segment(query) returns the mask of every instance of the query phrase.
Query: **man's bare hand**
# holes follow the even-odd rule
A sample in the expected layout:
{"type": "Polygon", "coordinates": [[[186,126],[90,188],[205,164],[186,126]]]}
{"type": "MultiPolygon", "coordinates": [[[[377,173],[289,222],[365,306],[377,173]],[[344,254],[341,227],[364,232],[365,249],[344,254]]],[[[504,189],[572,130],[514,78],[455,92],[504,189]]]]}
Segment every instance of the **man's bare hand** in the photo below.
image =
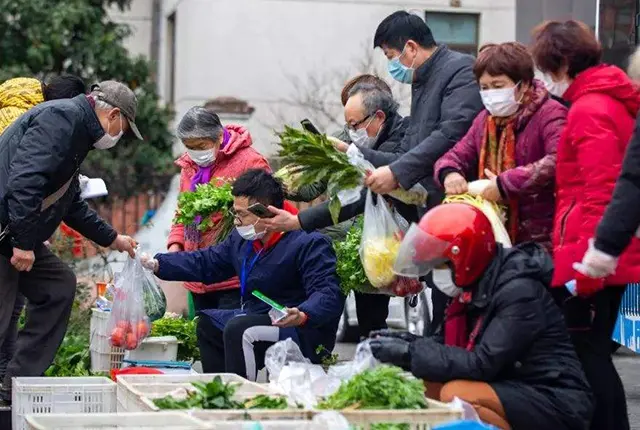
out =
{"type": "Polygon", "coordinates": [[[270,206],[269,205],[268,210],[276,215],[272,218],[263,218],[259,221],[264,227],[267,232],[287,232],[301,229],[300,223],[298,217],[287,211],[270,206]]]}
{"type": "Polygon", "coordinates": [[[111,244],[110,248],[116,250],[120,252],[127,252],[131,258],[135,258],[135,249],[138,243],[134,239],[129,236],[125,235],[118,235],[114,242],[111,244]]]}
{"type": "Polygon", "coordinates": [[[13,255],[11,259],[11,263],[15,269],[21,272],[29,272],[32,268],[35,261],[35,255],[33,251],[28,251],[22,250],[18,248],[13,248],[13,255]]]}

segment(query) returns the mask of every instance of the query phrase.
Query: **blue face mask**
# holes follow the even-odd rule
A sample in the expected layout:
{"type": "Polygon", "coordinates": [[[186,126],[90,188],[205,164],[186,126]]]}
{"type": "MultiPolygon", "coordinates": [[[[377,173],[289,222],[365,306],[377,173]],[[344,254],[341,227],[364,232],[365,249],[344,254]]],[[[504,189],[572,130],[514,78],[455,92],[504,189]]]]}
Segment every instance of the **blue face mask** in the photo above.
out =
{"type": "Polygon", "coordinates": [[[393,78],[399,82],[407,84],[412,84],[414,71],[413,66],[413,62],[411,67],[407,67],[400,62],[400,58],[404,55],[404,49],[399,56],[389,61],[388,66],[388,70],[390,74],[393,78]]]}

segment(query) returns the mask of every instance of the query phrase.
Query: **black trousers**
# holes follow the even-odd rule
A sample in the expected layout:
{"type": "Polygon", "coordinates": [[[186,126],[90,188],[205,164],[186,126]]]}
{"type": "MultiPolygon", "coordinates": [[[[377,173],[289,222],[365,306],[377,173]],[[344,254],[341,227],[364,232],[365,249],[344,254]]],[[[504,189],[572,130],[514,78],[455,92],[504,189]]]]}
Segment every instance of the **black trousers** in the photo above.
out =
{"type": "Polygon", "coordinates": [[[588,298],[580,298],[571,296],[564,288],[553,288],[552,292],[557,303],[562,307],[567,325],[574,345],[595,398],[595,407],[590,430],[628,430],[630,427],[624,388],[613,362],[611,354],[611,338],[618,315],[620,303],[625,290],[624,286],[610,286],[588,298]]]}
{"type": "Polygon", "coordinates": [[[18,334],[18,322],[25,304],[25,297],[18,293],[16,298],[14,307],[9,326],[4,337],[4,341],[0,347],[0,381],[2,381],[5,375],[8,364],[15,353],[18,334]]]}
{"type": "Polygon", "coordinates": [[[42,244],[38,244],[35,250],[35,262],[30,272],[19,272],[14,269],[7,257],[0,255],[0,325],[0,344],[4,343],[11,326],[11,322],[16,308],[16,299],[19,293],[27,298],[27,315],[25,327],[18,334],[15,353],[9,362],[4,377],[0,397],[9,402],[11,398],[11,377],[41,376],[52,362],[65,334],[76,290],[76,277],[72,270],[42,244]]]}
{"type": "Polygon", "coordinates": [[[389,313],[389,308],[390,296],[382,294],[373,294],[355,293],[356,313],[358,321],[360,336],[366,339],[371,331],[385,329],[387,328],[386,320],[389,313]]]}
{"type": "MultiPolygon", "coordinates": [[[[213,324],[209,318],[203,317],[198,319],[197,331],[198,343],[201,355],[201,359],[204,373],[234,373],[247,378],[247,366],[243,344],[245,340],[245,333],[249,328],[263,326],[273,328],[269,315],[246,315],[232,318],[226,325],[224,330],[221,330],[213,324]]],[[[248,378],[255,379],[255,372],[263,368],[266,351],[275,341],[252,341],[251,361],[252,373],[248,378]]]]}

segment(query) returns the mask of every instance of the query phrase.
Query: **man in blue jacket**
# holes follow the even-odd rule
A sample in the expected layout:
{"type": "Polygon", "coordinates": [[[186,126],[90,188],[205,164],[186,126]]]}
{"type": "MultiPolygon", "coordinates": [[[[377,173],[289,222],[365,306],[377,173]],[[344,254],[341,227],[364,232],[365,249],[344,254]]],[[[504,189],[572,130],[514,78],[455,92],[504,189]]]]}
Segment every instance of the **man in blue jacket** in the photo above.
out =
{"type": "Polygon", "coordinates": [[[158,254],[153,258],[142,256],[143,264],[161,279],[169,281],[200,282],[210,284],[239,275],[241,286],[241,308],[232,310],[216,309],[205,310],[199,318],[197,332],[204,373],[232,372],[255,381],[257,371],[263,367],[266,349],[275,342],[291,337],[300,347],[303,354],[316,363],[334,348],[338,323],[343,311],[345,298],[340,291],[336,268],[336,257],[329,240],[321,234],[298,231],[286,233],[267,233],[258,216],[247,209],[254,204],[284,208],[284,192],[280,183],[271,175],[262,170],[248,170],[234,182],[233,188],[236,229],[227,239],[215,246],[193,252],[158,254]],[[274,322],[269,314],[271,307],[251,294],[255,289],[286,308],[286,317],[274,322]],[[315,353],[319,346],[322,353],[315,353]]]}

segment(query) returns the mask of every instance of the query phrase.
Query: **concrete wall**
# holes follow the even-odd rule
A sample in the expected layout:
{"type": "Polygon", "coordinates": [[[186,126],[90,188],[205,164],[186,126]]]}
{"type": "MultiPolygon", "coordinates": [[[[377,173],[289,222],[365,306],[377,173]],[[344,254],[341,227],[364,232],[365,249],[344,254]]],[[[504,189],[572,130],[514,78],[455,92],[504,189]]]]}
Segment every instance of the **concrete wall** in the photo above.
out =
{"type": "Polygon", "coordinates": [[[596,8],[597,0],[516,0],[516,36],[517,40],[523,43],[529,43],[531,30],[542,21],[555,19],[559,20],[574,19],[580,20],[595,28],[596,8]]]}
{"type": "Polygon", "coordinates": [[[307,89],[314,88],[314,97],[330,100],[331,114],[340,113],[338,92],[345,79],[359,71],[358,63],[371,56],[382,76],[388,78],[385,61],[379,51],[372,56],[372,38],[378,24],[386,16],[399,9],[414,9],[423,17],[426,10],[480,13],[479,43],[514,40],[515,34],[515,0],[462,0],[460,9],[450,7],[450,0],[398,1],[384,0],[163,0],[159,86],[164,97],[168,99],[169,73],[167,18],[176,13],[175,90],[174,107],[179,118],[189,107],[214,97],[233,96],[247,101],[257,109],[249,123],[256,147],[266,155],[273,153],[273,128],[282,126],[283,119],[291,122],[304,118],[304,110],[290,101],[300,95],[295,84],[307,89]],[[316,82],[315,86],[309,83],[310,78],[316,82]],[[317,82],[327,80],[326,86],[317,82]]]}
{"type": "Polygon", "coordinates": [[[131,27],[133,34],[126,42],[126,46],[132,55],[143,55],[149,57],[151,56],[152,36],[153,35],[152,20],[153,0],[133,0],[131,4],[131,8],[122,12],[115,7],[110,10],[110,15],[114,21],[126,24],[131,27]]]}

